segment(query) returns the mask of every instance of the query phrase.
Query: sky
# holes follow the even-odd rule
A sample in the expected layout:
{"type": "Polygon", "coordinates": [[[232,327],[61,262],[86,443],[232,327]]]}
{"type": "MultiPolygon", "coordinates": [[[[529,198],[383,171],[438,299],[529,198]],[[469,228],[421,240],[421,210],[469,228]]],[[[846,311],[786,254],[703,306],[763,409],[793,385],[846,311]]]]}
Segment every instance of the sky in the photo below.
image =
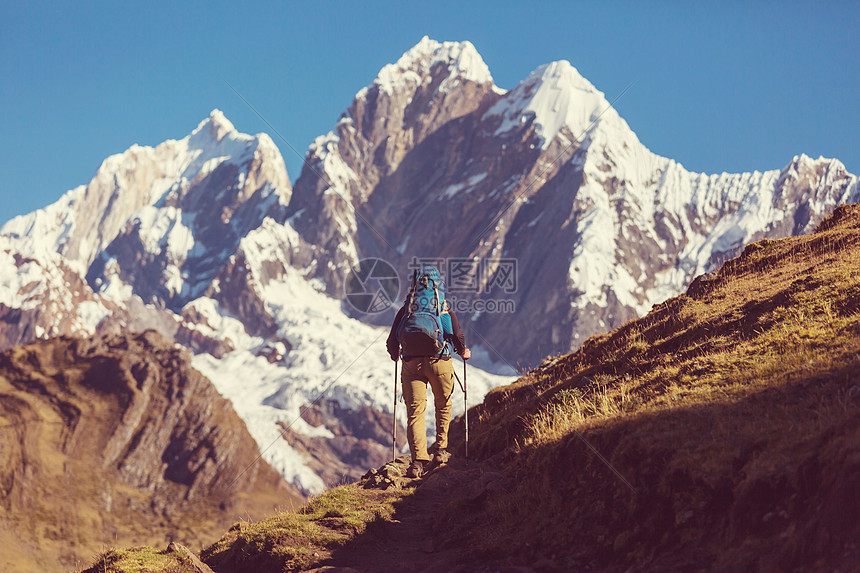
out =
{"type": "Polygon", "coordinates": [[[0,17],[0,222],[55,202],[65,191],[88,182],[104,159],[135,144],[151,146],[187,135],[214,107],[222,110],[240,132],[268,132],[281,149],[292,182],[298,178],[304,153],[314,138],[331,130],[358,90],[372,82],[381,67],[396,60],[425,35],[439,41],[471,41],[485,60],[497,85],[510,90],[539,65],[566,58],[611,101],[629,87],[614,106],[648,148],[695,171],[711,173],[781,169],[797,154],[839,158],[851,173],[860,173],[860,2],[521,2],[493,1],[453,2],[340,2],[319,0],[315,2],[72,2],[66,3],[2,2],[0,17]],[[277,135],[233,92],[231,85],[281,134],[277,135]]]}

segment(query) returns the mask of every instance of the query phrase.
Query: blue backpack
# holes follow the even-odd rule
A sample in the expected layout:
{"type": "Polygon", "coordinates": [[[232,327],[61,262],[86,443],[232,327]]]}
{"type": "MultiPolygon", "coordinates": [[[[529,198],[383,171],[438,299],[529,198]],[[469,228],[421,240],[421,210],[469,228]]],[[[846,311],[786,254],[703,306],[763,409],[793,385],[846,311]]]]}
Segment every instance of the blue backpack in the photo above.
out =
{"type": "Polygon", "coordinates": [[[414,271],[410,291],[407,297],[406,312],[400,323],[396,335],[404,356],[428,356],[444,354],[448,348],[444,338],[445,333],[451,331],[450,319],[445,308],[445,285],[437,268],[433,266],[423,266],[414,271]]]}

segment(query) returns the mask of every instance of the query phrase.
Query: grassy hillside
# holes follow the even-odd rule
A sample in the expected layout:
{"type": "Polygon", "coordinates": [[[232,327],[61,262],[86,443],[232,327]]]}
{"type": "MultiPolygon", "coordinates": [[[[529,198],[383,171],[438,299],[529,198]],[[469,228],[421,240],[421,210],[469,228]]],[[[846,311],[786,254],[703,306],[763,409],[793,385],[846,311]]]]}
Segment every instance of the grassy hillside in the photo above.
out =
{"type": "Polygon", "coordinates": [[[860,563],[857,546],[860,506],[860,357],[860,206],[840,207],[813,235],[752,244],[715,274],[698,278],[686,293],[655,307],[650,314],[608,334],[592,338],[575,354],[550,359],[513,385],[494,391],[478,409],[473,448],[484,458],[501,456],[511,477],[510,491],[486,504],[473,540],[487,551],[560,555],[572,565],[601,568],[755,570],[832,569],[860,563]]]}
{"type": "MultiPolygon", "coordinates": [[[[237,525],[202,555],[215,571],[235,571],[240,562],[260,564],[260,571],[299,570],[331,565],[383,571],[398,559],[411,570],[438,570],[456,562],[466,571],[525,565],[533,570],[736,571],[853,571],[860,566],[860,353],[860,206],[841,207],[810,236],[755,243],[716,273],[698,278],[686,293],[655,307],[651,313],[610,333],[589,339],[576,353],[551,358],[513,384],[493,391],[471,414],[471,460],[450,464],[422,482],[410,484],[390,499],[370,497],[356,485],[335,489],[310,505],[305,516],[334,503],[365,512],[361,527],[339,528],[335,551],[323,543],[329,531],[275,526],[269,522],[237,525]],[[416,513],[431,514],[427,523],[404,530],[406,520],[416,513]],[[388,558],[375,566],[368,559],[369,549],[388,558]],[[230,564],[216,556],[242,557],[230,564]],[[300,553],[301,559],[273,559],[300,553]]],[[[327,517],[313,517],[317,526],[327,517]]]]}
{"type": "MultiPolygon", "coordinates": [[[[314,499],[297,511],[282,511],[262,521],[241,521],[232,526],[220,540],[203,550],[201,556],[204,562],[219,572],[243,573],[300,571],[312,568],[365,532],[369,524],[391,518],[398,500],[412,492],[365,490],[353,484],[335,488],[314,499]]],[[[128,549],[111,549],[100,555],[84,573],[199,573],[199,569],[171,547],[160,551],[147,545],[128,549]]]]}

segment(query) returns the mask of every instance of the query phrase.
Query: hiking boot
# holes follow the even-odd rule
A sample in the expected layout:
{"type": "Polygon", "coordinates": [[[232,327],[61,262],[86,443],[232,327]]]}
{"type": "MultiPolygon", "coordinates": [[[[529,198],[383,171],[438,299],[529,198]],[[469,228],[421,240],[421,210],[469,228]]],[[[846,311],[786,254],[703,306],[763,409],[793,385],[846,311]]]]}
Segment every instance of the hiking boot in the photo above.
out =
{"type": "Polygon", "coordinates": [[[420,460],[413,460],[407,470],[406,475],[409,478],[419,478],[424,472],[424,463],[420,460]]]}
{"type": "Polygon", "coordinates": [[[445,464],[450,459],[451,455],[445,448],[438,448],[435,452],[432,459],[432,466],[435,467],[445,464]]]}

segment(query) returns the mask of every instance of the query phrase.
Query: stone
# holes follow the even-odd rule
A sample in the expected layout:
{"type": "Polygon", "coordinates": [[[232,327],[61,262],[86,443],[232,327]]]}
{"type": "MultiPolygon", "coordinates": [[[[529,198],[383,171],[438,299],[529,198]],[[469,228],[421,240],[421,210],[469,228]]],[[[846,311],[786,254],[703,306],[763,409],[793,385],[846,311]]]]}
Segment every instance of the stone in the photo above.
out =
{"type": "Polygon", "coordinates": [[[167,547],[167,550],[176,553],[182,563],[191,567],[195,573],[214,573],[211,568],[200,560],[196,555],[183,545],[172,541],[167,547]]]}

